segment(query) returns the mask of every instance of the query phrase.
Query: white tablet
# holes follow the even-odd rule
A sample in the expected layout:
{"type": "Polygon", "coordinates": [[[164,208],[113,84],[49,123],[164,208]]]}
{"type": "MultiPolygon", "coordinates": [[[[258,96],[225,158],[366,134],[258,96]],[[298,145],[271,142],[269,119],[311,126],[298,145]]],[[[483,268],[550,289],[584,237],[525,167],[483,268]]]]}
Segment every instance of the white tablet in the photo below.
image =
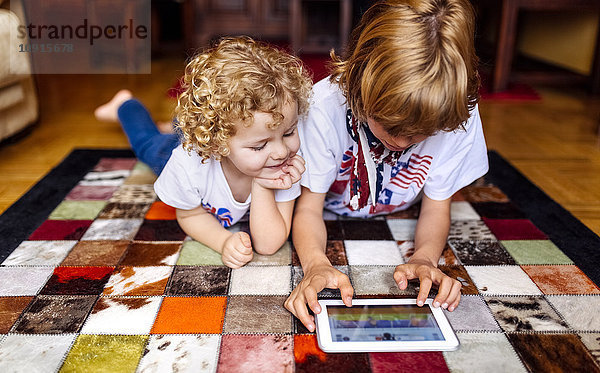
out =
{"type": "Polygon", "coordinates": [[[432,300],[428,298],[424,307],[418,307],[415,299],[353,299],[353,307],[346,307],[341,300],[319,300],[322,310],[319,314],[315,315],[317,336],[319,347],[326,352],[375,352],[428,351],[450,351],[458,348],[459,342],[454,332],[441,308],[435,308],[431,306],[432,300]]]}

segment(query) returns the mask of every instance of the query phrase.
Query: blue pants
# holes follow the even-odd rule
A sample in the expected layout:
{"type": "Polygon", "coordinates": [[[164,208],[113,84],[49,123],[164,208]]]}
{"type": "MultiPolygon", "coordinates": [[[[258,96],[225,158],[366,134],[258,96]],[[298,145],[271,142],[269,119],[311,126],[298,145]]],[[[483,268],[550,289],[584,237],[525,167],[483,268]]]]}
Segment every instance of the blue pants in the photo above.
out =
{"type": "Polygon", "coordinates": [[[139,160],[145,163],[158,175],[159,175],[170,157],[172,150],[179,145],[179,137],[176,133],[170,134],[164,134],[159,131],[151,117],[149,111],[138,101],[134,99],[130,99],[122,104],[118,110],[118,117],[134,153],[139,160]]]}

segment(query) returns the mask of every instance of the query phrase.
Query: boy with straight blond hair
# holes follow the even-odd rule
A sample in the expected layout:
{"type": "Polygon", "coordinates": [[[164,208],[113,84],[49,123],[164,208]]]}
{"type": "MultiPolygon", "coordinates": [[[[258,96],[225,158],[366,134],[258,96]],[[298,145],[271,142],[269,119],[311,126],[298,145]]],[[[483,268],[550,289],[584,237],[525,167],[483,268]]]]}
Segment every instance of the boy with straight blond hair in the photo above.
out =
{"type": "Polygon", "coordinates": [[[332,52],[333,64],[332,75],[313,86],[314,100],[300,133],[307,168],[301,179],[302,193],[297,200],[292,229],[294,244],[304,271],[304,277],[284,304],[312,331],[315,318],[308,313],[307,306],[316,313],[321,312],[316,294],[324,288],[339,288],[345,305],[351,306],[353,289],[347,276],[334,268],[324,254],[327,237],[322,214],[323,207],[343,216],[370,217],[406,209],[416,202],[422,201],[415,233],[415,252],[407,263],[398,265],[393,276],[400,289],[406,289],[409,279],[419,279],[421,285],[416,304],[423,305],[433,283],[439,287],[433,305],[453,311],[460,301],[461,283],[445,274],[436,267],[446,243],[450,225],[450,205],[452,195],[486,173],[488,169],[487,154],[481,122],[477,108],[479,81],[474,43],[474,12],[468,0],[390,0],[378,2],[367,11],[354,31],[343,58],[338,58],[332,52]]]}

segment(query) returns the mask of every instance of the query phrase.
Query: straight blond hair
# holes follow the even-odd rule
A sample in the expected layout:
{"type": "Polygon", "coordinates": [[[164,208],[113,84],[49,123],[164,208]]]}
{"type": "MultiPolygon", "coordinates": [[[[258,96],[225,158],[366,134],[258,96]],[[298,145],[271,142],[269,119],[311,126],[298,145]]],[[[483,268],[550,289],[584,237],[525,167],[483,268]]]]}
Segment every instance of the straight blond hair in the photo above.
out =
{"type": "Polygon", "coordinates": [[[376,3],[365,12],[359,24],[353,32],[343,58],[338,58],[332,50],[332,82],[339,84],[355,116],[360,120],[374,119],[392,136],[432,135],[441,130],[448,131],[456,130],[468,119],[470,110],[474,108],[479,99],[478,91],[480,82],[477,70],[478,59],[474,47],[474,11],[468,0],[389,0],[376,3]]]}

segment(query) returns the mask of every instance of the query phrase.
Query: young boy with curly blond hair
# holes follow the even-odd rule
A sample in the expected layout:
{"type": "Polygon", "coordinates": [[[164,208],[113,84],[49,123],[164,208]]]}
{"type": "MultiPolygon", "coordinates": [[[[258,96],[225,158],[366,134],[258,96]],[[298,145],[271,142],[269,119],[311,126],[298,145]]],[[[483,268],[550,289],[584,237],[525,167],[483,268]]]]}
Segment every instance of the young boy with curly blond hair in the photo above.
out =
{"type": "Polygon", "coordinates": [[[436,267],[447,240],[450,224],[450,202],[453,194],[486,173],[488,169],[486,146],[477,107],[479,81],[474,44],[474,12],[468,0],[389,0],[378,2],[366,11],[352,36],[342,60],[333,55],[333,75],[313,86],[314,102],[300,128],[301,141],[307,169],[301,180],[302,192],[296,203],[293,226],[293,241],[305,275],[286,302],[286,308],[296,315],[310,330],[314,330],[314,317],[308,314],[307,305],[316,313],[321,312],[316,294],[324,288],[340,288],[343,302],[350,307],[354,290],[347,276],[334,268],[324,254],[327,237],[322,212],[324,207],[340,215],[358,217],[370,217],[402,210],[421,200],[421,207],[415,233],[415,252],[407,263],[396,266],[393,277],[400,289],[406,289],[409,279],[420,279],[420,288],[416,304],[423,305],[433,284],[439,287],[433,305],[453,311],[460,301],[461,283],[447,276],[436,267]]]}
{"type": "Polygon", "coordinates": [[[287,239],[290,231],[294,202],[300,191],[299,181],[304,169],[304,161],[299,154],[298,118],[307,112],[312,83],[300,60],[277,49],[245,37],[224,39],[218,45],[194,57],[187,65],[183,84],[184,92],[179,96],[176,111],[176,126],[182,143],[171,145],[172,136],[159,134],[144,107],[135,100],[131,100],[127,91],[118,93],[110,102],[97,110],[101,113],[109,112],[120,120],[137,155],[144,146],[159,176],[155,184],[155,190],[161,201],[175,208],[179,225],[189,236],[220,253],[224,264],[232,268],[242,267],[253,258],[253,251],[267,255],[275,253],[287,239]],[[249,210],[251,238],[246,232],[233,232],[226,229],[241,219],[249,210]],[[164,166],[164,156],[155,156],[169,148],[173,151],[164,166]],[[149,126],[154,126],[151,136],[139,135],[149,126]]]}

